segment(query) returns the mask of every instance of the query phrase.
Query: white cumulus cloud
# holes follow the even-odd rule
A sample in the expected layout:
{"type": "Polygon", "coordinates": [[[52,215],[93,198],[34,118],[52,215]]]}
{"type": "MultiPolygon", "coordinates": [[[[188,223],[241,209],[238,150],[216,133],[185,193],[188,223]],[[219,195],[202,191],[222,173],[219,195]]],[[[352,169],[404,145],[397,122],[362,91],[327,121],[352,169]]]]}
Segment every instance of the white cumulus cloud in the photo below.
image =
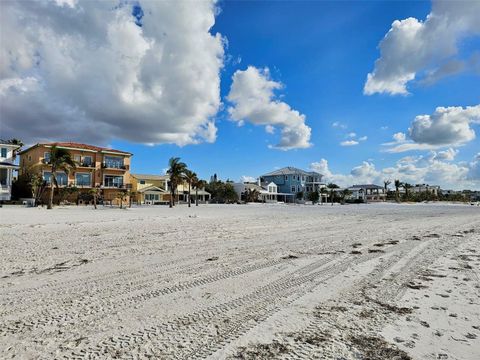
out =
{"type": "Polygon", "coordinates": [[[470,163],[466,162],[452,162],[458,151],[451,149],[444,152],[431,153],[427,156],[411,156],[405,157],[397,161],[393,166],[377,169],[372,161],[365,161],[361,164],[352,168],[350,172],[346,174],[332,172],[329,168],[327,159],[322,159],[318,162],[311,163],[310,168],[324,175],[323,181],[336,183],[342,187],[347,187],[354,184],[367,183],[371,183],[383,186],[383,180],[393,180],[398,179],[403,182],[407,182],[413,184],[419,184],[428,183],[432,185],[439,185],[444,188],[460,189],[469,188],[476,188],[480,187],[480,152],[470,163]]]}
{"type": "Polygon", "coordinates": [[[407,84],[418,76],[421,72],[426,72],[426,81],[430,83],[444,76],[462,71],[461,63],[454,58],[458,55],[458,46],[461,40],[469,36],[478,36],[480,32],[480,1],[451,1],[433,0],[432,9],[424,21],[412,17],[402,20],[395,20],[391,28],[380,43],[380,57],[376,60],[373,72],[369,73],[364,88],[364,93],[370,95],[375,93],[402,94],[408,94],[407,84]]]}
{"type": "Polygon", "coordinates": [[[340,142],[340,145],[343,146],[354,146],[359,144],[359,142],[355,140],[348,140],[340,142]]]}
{"type": "Polygon", "coordinates": [[[183,2],[169,1],[89,1],[58,0],[45,2],[15,1],[0,2],[0,21],[2,29],[2,43],[0,51],[0,100],[2,104],[2,136],[14,136],[26,141],[52,139],[96,142],[104,144],[115,138],[148,144],[171,143],[182,145],[215,140],[217,130],[213,119],[220,107],[220,73],[224,60],[224,40],[220,34],[212,34],[211,29],[215,22],[216,6],[214,1],[183,2]]]}
{"type": "Polygon", "coordinates": [[[459,107],[437,107],[432,115],[420,115],[416,116],[408,130],[410,140],[407,140],[405,134],[400,132],[393,135],[394,141],[382,145],[394,145],[385,151],[395,153],[413,150],[430,150],[445,147],[455,147],[460,146],[475,139],[476,135],[472,125],[480,123],[480,105],[475,106],[459,107]]]}
{"type": "Polygon", "coordinates": [[[273,91],[283,88],[282,84],[271,79],[268,68],[260,69],[250,66],[245,70],[237,70],[233,76],[233,80],[229,94],[227,98],[233,105],[227,109],[233,121],[247,121],[253,124],[267,126],[267,132],[269,130],[268,126],[277,126],[281,128],[281,137],[279,143],[273,147],[280,149],[285,150],[299,148],[307,148],[311,146],[310,140],[311,132],[311,128],[305,124],[305,115],[293,109],[286,103],[277,99],[273,91]]]}

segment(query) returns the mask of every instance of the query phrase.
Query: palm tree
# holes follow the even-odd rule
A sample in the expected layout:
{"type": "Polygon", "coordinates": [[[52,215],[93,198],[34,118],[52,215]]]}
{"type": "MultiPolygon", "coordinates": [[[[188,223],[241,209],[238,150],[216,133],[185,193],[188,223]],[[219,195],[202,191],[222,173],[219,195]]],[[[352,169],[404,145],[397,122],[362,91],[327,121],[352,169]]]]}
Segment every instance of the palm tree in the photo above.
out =
{"type": "Polygon", "coordinates": [[[197,180],[198,180],[196,173],[188,169],[185,169],[184,172],[184,178],[188,184],[188,207],[191,207],[191,187],[193,183],[197,180]]]}
{"type": "Polygon", "coordinates": [[[409,192],[408,194],[409,189],[413,187],[412,185],[408,183],[404,183],[403,186],[405,190],[405,199],[408,200],[408,198],[409,192]]]}
{"type": "Polygon", "coordinates": [[[391,183],[391,180],[387,180],[389,179],[385,180],[384,181],[384,186],[385,200],[386,202],[387,193],[388,185],[392,184],[391,183]]]}
{"type": "Polygon", "coordinates": [[[349,189],[345,188],[347,189],[342,190],[342,202],[345,203],[345,201],[346,197],[350,196],[352,193],[349,189]]]}
{"type": "Polygon", "coordinates": [[[333,207],[334,203],[334,198],[335,190],[333,189],[338,189],[339,187],[338,185],[333,183],[329,183],[327,186],[330,190],[331,204],[333,207]]]}
{"type": "Polygon", "coordinates": [[[398,179],[394,181],[394,183],[396,191],[395,198],[396,196],[396,201],[399,202],[399,188],[403,186],[403,183],[399,180],[398,179]]]}
{"type": "Polygon", "coordinates": [[[54,185],[58,188],[58,185],[56,177],[56,170],[62,170],[68,175],[70,169],[75,169],[76,167],[75,162],[72,158],[69,152],[65,149],[59,148],[55,145],[53,145],[50,150],[50,158],[48,163],[51,167],[51,171],[50,188],[51,188],[49,201],[47,209],[52,209],[53,205],[54,185]]]}
{"type": "Polygon", "coordinates": [[[257,189],[252,189],[250,188],[246,190],[244,194],[245,194],[245,202],[255,202],[258,200],[260,193],[257,189]]]}
{"type": "MultiPolygon", "coordinates": [[[[328,192],[327,188],[323,187],[320,190],[320,194],[328,194],[328,192]]],[[[323,196],[321,196],[321,203],[323,206],[323,196]]]]}
{"type": "Polygon", "coordinates": [[[171,193],[170,204],[170,208],[175,205],[175,198],[176,194],[177,186],[182,183],[184,173],[187,167],[185,163],[181,162],[179,157],[172,157],[169,161],[169,168],[166,173],[170,176],[170,189],[171,193]]]}
{"type": "Polygon", "coordinates": [[[196,206],[200,205],[199,204],[198,195],[198,189],[202,189],[205,188],[206,182],[205,180],[201,180],[197,178],[196,178],[192,184],[194,186],[195,190],[195,198],[196,206]]]}
{"type": "Polygon", "coordinates": [[[100,188],[96,187],[89,189],[89,194],[91,194],[93,198],[94,209],[97,209],[97,199],[100,192],[100,188]]]}

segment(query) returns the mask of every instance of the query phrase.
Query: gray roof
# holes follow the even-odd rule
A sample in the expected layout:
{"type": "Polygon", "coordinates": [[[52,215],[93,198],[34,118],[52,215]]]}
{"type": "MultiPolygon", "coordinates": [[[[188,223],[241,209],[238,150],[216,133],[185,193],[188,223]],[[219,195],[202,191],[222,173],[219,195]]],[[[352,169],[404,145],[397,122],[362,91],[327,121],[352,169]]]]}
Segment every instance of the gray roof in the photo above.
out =
{"type": "Polygon", "coordinates": [[[360,188],[365,189],[365,188],[372,189],[384,189],[382,188],[384,187],[373,184],[363,184],[359,185],[354,185],[349,188],[350,189],[360,188]]]}
{"type": "Polygon", "coordinates": [[[298,168],[292,167],[288,166],[290,167],[285,167],[271,172],[266,174],[262,175],[262,177],[273,176],[289,175],[293,174],[295,175],[316,176],[322,176],[320,173],[312,171],[308,172],[298,168]]]}

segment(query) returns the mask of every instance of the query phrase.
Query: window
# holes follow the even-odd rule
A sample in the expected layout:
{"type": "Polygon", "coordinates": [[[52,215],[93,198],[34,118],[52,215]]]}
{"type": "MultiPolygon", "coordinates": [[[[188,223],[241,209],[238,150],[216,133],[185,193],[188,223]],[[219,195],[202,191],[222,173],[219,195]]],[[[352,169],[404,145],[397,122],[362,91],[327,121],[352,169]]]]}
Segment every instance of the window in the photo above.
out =
{"type": "Polygon", "coordinates": [[[107,187],[122,187],[123,185],[123,176],[117,176],[109,175],[105,175],[104,182],[104,186],[107,187]]]}
{"type": "Polygon", "coordinates": [[[75,177],[76,185],[81,186],[91,186],[91,174],[87,173],[76,173],[75,177]]]}
{"type": "Polygon", "coordinates": [[[145,194],[145,200],[150,201],[159,201],[159,194],[145,194]]]}
{"type": "Polygon", "coordinates": [[[50,154],[51,156],[50,152],[45,152],[44,154],[44,158],[45,162],[50,162],[50,157],[51,159],[50,154]]]}
{"type": "Polygon", "coordinates": [[[106,156],[104,158],[104,165],[108,168],[119,168],[119,169],[124,167],[124,163],[123,158],[120,157],[106,156]]]}
{"type": "Polygon", "coordinates": [[[90,156],[84,156],[83,160],[83,164],[84,164],[88,166],[92,164],[92,157],[90,156]]]}
{"type": "Polygon", "coordinates": [[[1,148],[1,155],[0,155],[2,158],[6,158],[7,156],[7,148],[1,148]]]}
{"type": "Polygon", "coordinates": [[[291,192],[294,193],[295,193],[296,189],[296,187],[294,186],[291,187],[291,192]]]}
{"type": "MultiPolygon", "coordinates": [[[[64,186],[68,185],[68,179],[66,173],[58,172],[56,174],[56,178],[58,186],[64,186]]],[[[49,185],[51,182],[51,172],[44,172],[43,175],[43,180],[47,182],[49,185]]]]}
{"type": "Polygon", "coordinates": [[[142,185],[145,185],[146,181],[144,180],[140,180],[140,182],[138,182],[142,185]]]}
{"type": "Polygon", "coordinates": [[[81,159],[80,155],[74,155],[74,161],[78,163],[80,163],[81,159]]]}
{"type": "Polygon", "coordinates": [[[285,176],[285,181],[287,181],[288,180],[288,176],[286,174],[285,176]]]}

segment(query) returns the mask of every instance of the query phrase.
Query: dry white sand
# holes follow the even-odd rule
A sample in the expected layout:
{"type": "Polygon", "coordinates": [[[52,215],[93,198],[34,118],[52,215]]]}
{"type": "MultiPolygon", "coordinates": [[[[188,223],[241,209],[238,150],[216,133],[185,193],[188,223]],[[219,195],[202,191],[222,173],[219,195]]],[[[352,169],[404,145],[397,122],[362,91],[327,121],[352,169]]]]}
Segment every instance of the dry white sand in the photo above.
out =
{"type": "Polygon", "coordinates": [[[44,209],[0,208],[0,358],[35,359],[109,358],[194,359],[198,358],[287,359],[480,359],[480,208],[462,205],[424,205],[369,204],[344,206],[222,205],[135,208],[125,210],[105,208],[56,208],[50,211],[44,209]]]}

